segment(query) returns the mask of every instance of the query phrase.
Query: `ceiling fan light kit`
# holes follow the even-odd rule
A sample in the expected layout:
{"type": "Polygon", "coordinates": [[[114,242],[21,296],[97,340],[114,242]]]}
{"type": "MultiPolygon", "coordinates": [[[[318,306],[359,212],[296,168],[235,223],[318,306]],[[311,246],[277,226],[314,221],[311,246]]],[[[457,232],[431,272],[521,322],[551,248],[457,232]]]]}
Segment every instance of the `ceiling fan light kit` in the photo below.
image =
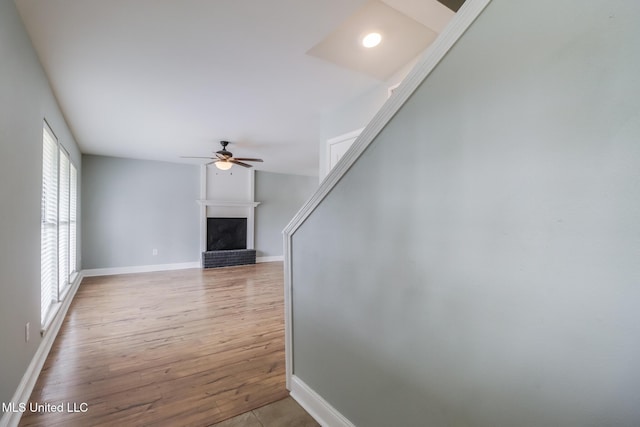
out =
{"type": "Polygon", "coordinates": [[[233,165],[233,163],[220,160],[219,161],[215,161],[214,164],[218,169],[223,170],[229,170],[233,165]]]}
{"type": "Polygon", "coordinates": [[[211,164],[213,163],[218,169],[223,170],[229,170],[234,165],[243,166],[241,167],[250,168],[254,166],[244,162],[250,161],[251,162],[263,162],[263,159],[253,158],[235,158],[232,153],[226,150],[226,146],[230,143],[227,141],[220,141],[222,149],[216,152],[214,157],[198,157],[182,156],[182,158],[202,158],[211,160],[207,165],[211,164]]]}

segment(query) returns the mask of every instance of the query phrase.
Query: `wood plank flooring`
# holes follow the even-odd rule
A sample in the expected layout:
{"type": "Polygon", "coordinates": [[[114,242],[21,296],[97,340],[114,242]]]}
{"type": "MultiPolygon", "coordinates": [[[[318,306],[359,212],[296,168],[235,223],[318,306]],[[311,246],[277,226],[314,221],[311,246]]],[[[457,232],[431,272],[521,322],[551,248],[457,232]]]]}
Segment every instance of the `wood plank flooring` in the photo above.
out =
{"type": "Polygon", "coordinates": [[[86,278],[82,282],[31,396],[31,403],[65,404],[63,413],[24,413],[20,426],[207,426],[286,397],[284,355],[283,267],[281,262],[217,269],[191,270],[86,278]],[[66,404],[81,410],[86,405],[86,412],[68,412],[66,404]]]}

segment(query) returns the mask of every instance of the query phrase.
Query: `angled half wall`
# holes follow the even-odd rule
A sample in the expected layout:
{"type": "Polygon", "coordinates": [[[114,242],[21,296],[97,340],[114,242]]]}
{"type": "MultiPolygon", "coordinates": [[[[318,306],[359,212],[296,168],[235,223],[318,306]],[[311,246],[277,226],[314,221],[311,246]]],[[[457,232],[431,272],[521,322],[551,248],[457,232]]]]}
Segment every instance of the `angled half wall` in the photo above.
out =
{"type": "MultiPolygon", "coordinates": [[[[622,0],[589,0],[579,5],[546,1],[531,3],[494,0],[421,84],[413,73],[384,108],[393,118],[376,117],[311,200],[286,229],[290,387],[331,425],[386,426],[390,425],[559,426],[607,425],[632,426],[640,424],[637,398],[640,394],[640,316],[636,306],[639,300],[640,208],[640,64],[636,40],[640,39],[640,4],[622,0]]],[[[475,4],[470,0],[460,10],[475,4]]]]}

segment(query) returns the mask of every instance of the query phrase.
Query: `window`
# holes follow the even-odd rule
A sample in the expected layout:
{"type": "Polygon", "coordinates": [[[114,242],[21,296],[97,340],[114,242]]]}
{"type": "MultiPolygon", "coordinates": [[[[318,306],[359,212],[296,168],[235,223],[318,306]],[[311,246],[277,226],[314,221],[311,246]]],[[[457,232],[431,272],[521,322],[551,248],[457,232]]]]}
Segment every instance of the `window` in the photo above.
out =
{"type": "Polygon", "coordinates": [[[41,320],[43,325],[52,303],[57,300],[58,253],[57,230],[57,221],[58,153],[57,141],[45,124],[43,134],[43,170],[41,222],[41,320]]]}
{"type": "Polygon", "coordinates": [[[59,151],[59,196],[58,219],[58,261],[59,265],[58,270],[59,274],[58,283],[59,287],[58,292],[60,293],[67,284],[69,275],[69,210],[70,190],[69,186],[70,182],[69,159],[65,152],[59,151]]]}
{"type": "Polygon", "coordinates": [[[71,277],[77,273],[77,197],[77,171],[74,165],[70,163],[70,199],[69,222],[70,226],[69,237],[69,282],[72,281],[71,277]]]}
{"type": "Polygon", "coordinates": [[[77,243],[77,170],[70,160],[67,152],[61,147],[52,131],[45,122],[43,129],[43,166],[41,222],[41,320],[43,327],[52,318],[58,303],[62,298],[71,282],[71,278],[77,271],[76,253],[77,243]]]}

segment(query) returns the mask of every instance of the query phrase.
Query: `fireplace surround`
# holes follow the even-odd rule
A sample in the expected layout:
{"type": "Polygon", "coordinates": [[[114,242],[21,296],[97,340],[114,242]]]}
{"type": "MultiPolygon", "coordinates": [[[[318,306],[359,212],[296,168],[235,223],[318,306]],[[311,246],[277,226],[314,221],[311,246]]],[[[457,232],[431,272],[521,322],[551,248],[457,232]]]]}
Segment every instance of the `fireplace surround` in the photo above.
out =
{"type": "Polygon", "coordinates": [[[256,253],[254,245],[254,231],[255,209],[261,202],[254,202],[254,188],[255,176],[253,170],[233,169],[226,171],[220,171],[202,164],[201,169],[201,184],[199,204],[201,230],[200,237],[200,248],[202,255],[201,264],[203,268],[221,267],[235,265],[252,264],[256,263],[256,253]],[[229,233],[236,236],[227,242],[228,238],[210,237],[209,232],[211,219],[232,220],[229,222],[244,222],[244,231],[239,231],[232,225],[224,224],[219,227],[224,229],[235,230],[229,233]],[[233,243],[237,237],[241,244],[233,243]]]}

